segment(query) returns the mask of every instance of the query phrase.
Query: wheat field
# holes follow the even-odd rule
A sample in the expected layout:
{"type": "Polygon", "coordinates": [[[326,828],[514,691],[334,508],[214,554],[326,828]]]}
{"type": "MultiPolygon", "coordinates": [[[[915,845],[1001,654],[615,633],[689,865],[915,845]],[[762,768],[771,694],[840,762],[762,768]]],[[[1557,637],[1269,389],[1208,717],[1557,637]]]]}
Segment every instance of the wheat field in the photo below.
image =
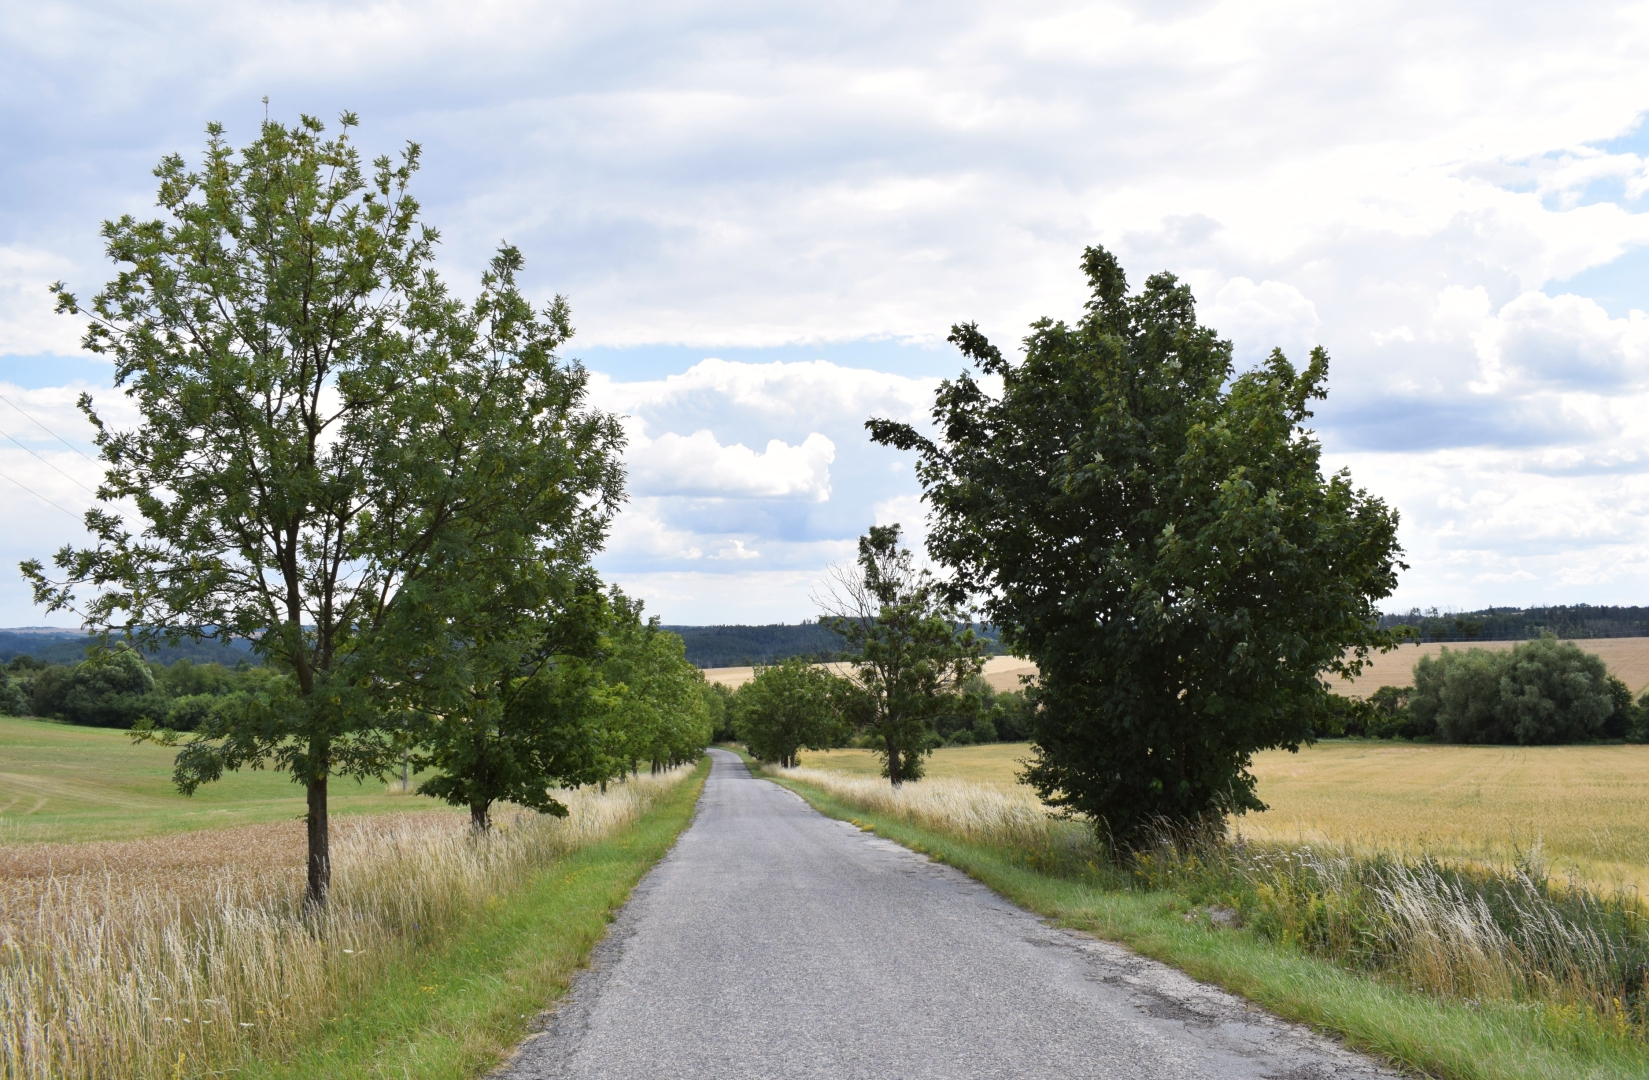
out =
{"type": "MultiPolygon", "coordinates": [[[[1324,841],[1354,849],[1506,864],[1536,850],[1556,874],[1576,877],[1606,888],[1629,887],[1649,897],[1649,746],[1469,747],[1332,739],[1292,754],[1278,750],[1258,755],[1253,767],[1267,812],[1237,818],[1236,830],[1251,838],[1290,843],[1324,841]]],[[[1031,753],[1027,743],[939,749],[930,759],[928,775],[1015,789],[1019,762],[1031,753]]],[[[879,765],[870,750],[802,752],[801,766],[874,777],[879,765]]]]}
{"type": "Polygon", "coordinates": [[[302,884],[303,824],[291,821],[102,843],[13,845],[0,849],[0,1079],[45,1080],[215,1074],[241,1057],[277,1055],[376,973],[510,892],[550,860],[609,836],[638,818],[693,768],[685,766],[667,773],[560,795],[570,814],[563,819],[505,810],[490,835],[478,838],[469,828],[467,812],[442,810],[336,819],[333,840],[333,889],[325,918],[305,917],[298,903],[302,884]]]}

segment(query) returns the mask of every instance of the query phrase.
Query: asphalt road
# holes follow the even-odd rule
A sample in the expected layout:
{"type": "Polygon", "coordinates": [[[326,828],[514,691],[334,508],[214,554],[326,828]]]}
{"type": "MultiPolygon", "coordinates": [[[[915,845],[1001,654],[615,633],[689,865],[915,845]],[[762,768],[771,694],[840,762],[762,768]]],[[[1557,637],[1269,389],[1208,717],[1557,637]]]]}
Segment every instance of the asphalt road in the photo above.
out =
{"type": "Polygon", "coordinates": [[[693,822],[672,852],[643,881],[546,1029],[526,1042],[499,1075],[514,1080],[561,1078],[1003,1078],[1264,1078],[1299,1080],[1398,1076],[1298,1025],[1289,1024],[1128,950],[1045,924],[954,870],[820,814],[774,783],[754,779],[733,753],[711,751],[716,760],[693,822]]]}

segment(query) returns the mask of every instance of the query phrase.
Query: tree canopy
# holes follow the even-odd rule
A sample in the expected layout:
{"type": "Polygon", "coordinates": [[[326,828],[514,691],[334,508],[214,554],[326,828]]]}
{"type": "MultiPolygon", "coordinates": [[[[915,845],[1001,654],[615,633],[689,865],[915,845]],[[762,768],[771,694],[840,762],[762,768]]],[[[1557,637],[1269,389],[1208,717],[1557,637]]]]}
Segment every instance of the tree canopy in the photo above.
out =
{"type": "Polygon", "coordinates": [[[329,878],[327,784],[330,776],[380,776],[405,744],[385,718],[405,713],[408,697],[507,685],[538,643],[474,632],[484,613],[553,603],[566,565],[579,563],[599,541],[621,496],[617,420],[583,408],[583,373],[555,358],[571,329],[562,299],[535,314],[514,288],[520,254],[501,249],[470,307],[451,297],[434,270],[435,231],[421,223],[408,186],[419,164],[417,145],[364,169],[345,114],[337,137],[309,116],[291,127],[268,120],[252,143],[237,151],[213,124],[199,170],[173,154],[159,165],[161,219],[107,221],[102,232],[119,274],[85,306],[59,285],[59,310],[91,316],[85,347],[115,359],[115,376],[142,416],[134,430],[109,430],[84,398],[108,470],[87,522],[95,543],[58,552],[56,580],[36,561],[23,566],[47,609],[77,608],[91,630],[121,632],[143,645],[157,640],[239,638],[288,677],[201,727],[179,754],[176,777],[186,792],[237,767],[271,762],[305,786],[308,804],[308,902],[324,904],[329,878]]]}
{"type": "Polygon", "coordinates": [[[839,743],[844,733],[838,714],[838,701],[853,688],[841,678],[800,658],[787,658],[776,665],[756,669],[753,679],[739,688],[735,701],[735,731],[755,758],[787,767],[796,766],[799,749],[826,749],[839,743]]]}
{"type": "Polygon", "coordinates": [[[917,567],[912,552],[900,544],[900,525],[874,526],[859,541],[855,566],[837,571],[828,594],[817,599],[826,612],[823,621],[848,642],[854,692],[843,703],[848,724],[865,729],[882,761],[883,773],[896,786],[921,777],[925,758],[937,743],[936,720],[978,704],[962,690],[982,670],[985,646],[930,571],[917,567]]]}
{"type": "Polygon", "coordinates": [[[1414,686],[1407,705],[1417,729],[1434,734],[1443,742],[1533,745],[1582,741],[1604,736],[1606,723],[1618,710],[1616,685],[1625,694],[1625,707],[1631,707],[1631,691],[1609,675],[1600,657],[1583,652],[1577,645],[1548,636],[1504,650],[1443,648],[1437,657],[1422,657],[1414,668],[1414,686]]]}
{"type": "Polygon", "coordinates": [[[1374,605],[1396,587],[1396,512],[1354,487],[1346,473],[1322,476],[1318,444],[1306,426],[1311,401],[1325,396],[1328,356],[1317,348],[1302,372],[1277,351],[1252,371],[1235,372],[1230,345],[1197,321],[1191,290],[1167,273],[1154,275],[1132,296],[1114,255],[1089,247],[1082,261],[1092,294],[1076,324],[1044,319],[1032,325],[1022,362],[1011,362],[970,323],[953,327],[950,339],[1000,391],[968,372],[942,384],[932,411],[938,434],[931,440],[907,424],[872,419],[873,439],[919,453],[918,474],[934,519],[928,551],[951,572],[951,597],[978,596],[1011,651],[1037,662],[1035,752],[1025,776],[1048,802],[1099,822],[1125,846],[1155,820],[1188,822],[1260,806],[1248,767],[1254,751],[1308,742],[1326,704],[1323,677],[1355,671],[1368,649],[1386,644],[1374,605]]]}

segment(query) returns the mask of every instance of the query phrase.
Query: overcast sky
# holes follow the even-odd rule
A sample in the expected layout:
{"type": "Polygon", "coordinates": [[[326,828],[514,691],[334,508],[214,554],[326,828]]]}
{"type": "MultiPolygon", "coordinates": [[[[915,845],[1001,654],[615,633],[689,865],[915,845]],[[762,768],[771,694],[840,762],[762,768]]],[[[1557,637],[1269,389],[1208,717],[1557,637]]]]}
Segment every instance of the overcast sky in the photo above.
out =
{"type": "Polygon", "coordinates": [[[208,120],[246,142],[262,116],[360,114],[359,144],[375,154],[416,139],[426,151],[415,192],[442,233],[442,272],[463,292],[502,239],[523,248],[534,294],[569,296],[596,403],[628,415],[631,500],[599,565],[671,623],[795,621],[814,615],[808,592],[872,522],[921,523],[922,510],[907,456],[868,444],[861,425],[869,414],[921,419],[938,381],[962,363],[943,340],[952,322],[974,320],[1006,347],[1036,318],[1080,315],[1082,246],[1110,245],[1137,283],[1157,269],[1178,273],[1245,364],[1277,345],[1297,361],[1317,342],[1332,354],[1330,397],[1316,419],[1329,463],[1399,508],[1409,569],[1387,607],[1649,602],[1649,136],[1649,5],[1567,3],[852,3],[238,3],[8,4],[0,40],[0,537],[0,626],[44,624],[11,566],[76,539],[99,472],[73,399],[89,387],[113,421],[131,420],[102,363],[78,353],[79,326],[49,310],[52,279],[91,294],[111,275],[96,236],[102,218],[154,212],[153,165],[167,152],[198,155],[208,120]]]}

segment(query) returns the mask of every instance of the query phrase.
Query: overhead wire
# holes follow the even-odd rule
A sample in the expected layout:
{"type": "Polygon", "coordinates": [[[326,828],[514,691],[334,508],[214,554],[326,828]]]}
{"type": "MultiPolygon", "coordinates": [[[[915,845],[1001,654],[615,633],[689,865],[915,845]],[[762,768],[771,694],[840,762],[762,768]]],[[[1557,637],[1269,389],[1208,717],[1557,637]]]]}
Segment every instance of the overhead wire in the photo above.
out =
{"type": "Polygon", "coordinates": [[[68,515],[78,521],[82,520],[80,516],[60,505],[7,474],[0,472],[0,478],[4,478],[42,501],[68,515]]]}
{"type": "Polygon", "coordinates": [[[0,400],[22,415],[44,431],[87,460],[95,463],[96,459],[90,457],[66,439],[59,435],[31,414],[3,395],[0,395],[0,400]]]}
{"type": "Polygon", "coordinates": [[[6,432],[0,430],[0,434],[25,451],[95,497],[98,493],[93,489],[88,487],[72,476],[22,443],[13,436],[6,432]]]}

